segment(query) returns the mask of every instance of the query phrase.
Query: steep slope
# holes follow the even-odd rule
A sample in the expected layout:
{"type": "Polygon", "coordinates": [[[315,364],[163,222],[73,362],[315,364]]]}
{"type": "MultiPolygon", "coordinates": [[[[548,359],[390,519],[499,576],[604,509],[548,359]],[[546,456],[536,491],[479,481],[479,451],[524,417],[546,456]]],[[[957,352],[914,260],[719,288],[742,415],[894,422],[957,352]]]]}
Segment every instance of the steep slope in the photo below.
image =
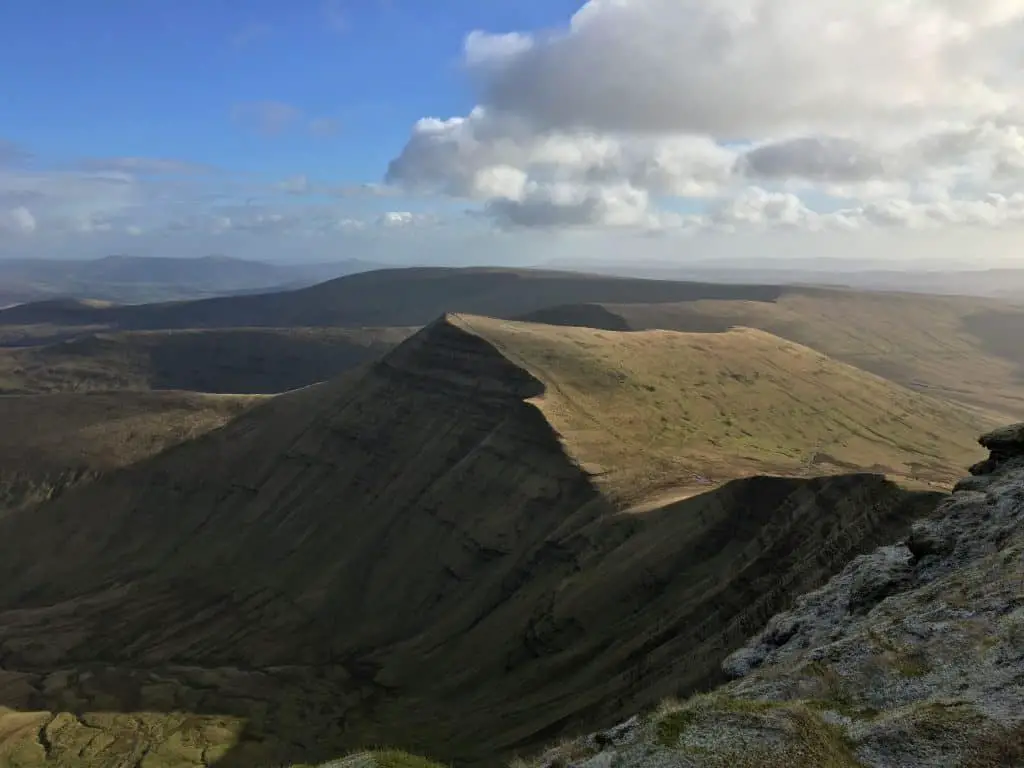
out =
{"type": "Polygon", "coordinates": [[[939,768],[1009,768],[1024,765],[1024,505],[1024,424],[985,435],[980,441],[993,451],[931,516],[916,523],[907,539],[855,559],[823,588],[800,597],[791,611],[775,615],[760,634],[726,660],[724,670],[739,681],[681,703],[668,702],[651,715],[634,718],[609,731],[560,745],[519,767],[642,768],[646,766],[836,768],[939,768]]]}
{"type": "Polygon", "coordinates": [[[167,389],[222,393],[268,394],[289,390],[325,380],[381,356],[414,331],[402,328],[363,329],[293,328],[285,329],[231,329],[225,330],[137,332],[91,335],[42,347],[0,349],[0,394],[104,390],[134,390],[167,389]]]}
{"type": "Polygon", "coordinates": [[[0,704],[12,710],[0,720],[0,755],[18,755],[21,766],[89,760],[93,764],[204,765],[256,767],[315,762],[373,742],[413,749],[464,765],[482,764],[572,730],[614,721],[669,694],[688,692],[720,680],[720,661],[794,594],[819,586],[852,556],[905,531],[909,520],[932,508],[941,494],[906,491],[876,474],[808,478],[740,478],[708,493],[642,512],[625,512],[583,471],[544,415],[547,383],[475,330],[483,321],[444,317],[411,338],[379,362],[340,379],[276,397],[217,430],[0,523],[0,704]]]}
{"type": "Polygon", "coordinates": [[[950,487],[975,451],[974,436],[985,423],[971,412],[913,393],[803,347],[756,330],[739,328],[718,334],[691,334],[663,331],[621,333],[457,316],[452,321],[488,340],[505,355],[546,383],[545,395],[535,401],[572,453],[608,493],[630,503],[642,503],[658,491],[700,488],[730,478],[760,473],[794,475],[849,471],[871,471],[926,484],[950,487]]]}
{"type": "Polygon", "coordinates": [[[206,396],[175,392],[162,393],[66,394],[47,396],[0,396],[0,517],[15,509],[54,497],[73,485],[93,479],[101,474],[152,456],[172,445],[191,439],[223,425],[258,402],[260,398],[206,396]]]}
{"type": "Polygon", "coordinates": [[[588,325],[615,330],[665,329],[692,332],[720,332],[736,325],[757,328],[814,349],[833,358],[954,403],[972,405],[1001,414],[1024,417],[1024,353],[1016,340],[1024,336],[1024,307],[977,299],[805,288],[789,288],[773,301],[713,300],[635,304],[603,304],[599,311],[592,306],[561,306],[526,315],[523,319],[563,325],[588,325]]]}

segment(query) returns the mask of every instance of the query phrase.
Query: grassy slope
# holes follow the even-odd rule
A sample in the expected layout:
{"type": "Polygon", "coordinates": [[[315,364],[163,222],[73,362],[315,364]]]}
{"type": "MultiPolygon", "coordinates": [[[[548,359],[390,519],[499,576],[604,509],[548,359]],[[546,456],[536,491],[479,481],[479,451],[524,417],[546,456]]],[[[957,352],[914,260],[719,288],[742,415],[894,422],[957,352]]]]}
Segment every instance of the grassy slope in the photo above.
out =
{"type": "Polygon", "coordinates": [[[603,486],[617,496],[638,500],[657,490],[759,473],[794,475],[857,470],[883,472],[897,479],[949,485],[962,474],[962,468],[976,453],[975,437],[987,424],[972,412],[900,388],[883,379],[829,359],[811,350],[756,330],[740,329],[718,334],[688,334],[666,331],[621,333],[584,328],[505,322],[463,315],[456,322],[487,339],[548,385],[538,405],[587,469],[599,474],[603,486]]]}
{"type": "Polygon", "coordinates": [[[0,349],[0,393],[65,392],[69,391],[174,389],[220,393],[274,393],[303,386],[332,377],[381,355],[412,333],[414,329],[394,328],[371,329],[290,328],[286,329],[237,329],[198,331],[159,331],[92,335],[42,347],[0,349]]]}
{"type": "MultiPolygon", "coordinates": [[[[941,398],[1012,416],[1024,416],[1024,349],[1014,340],[1024,337],[1024,308],[977,299],[860,292],[792,289],[775,302],[707,301],[605,307],[632,329],[660,328],[687,331],[721,331],[733,325],[754,327],[813,348],[830,357],[941,398]]],[[[562,310],[560,318],[548,311],[546,321],[562,320],[572,323],[577,310],[562,310]]]]}
{"type": "MultiPolygon", "coordinates": [[[[260,768],[325,759],[368,744],[388,744],[473,764],[546,742],[565,730],[611,723],[661,698],[716,682],[720,660],[793,596],[821,583],[853,554],[901,534],[909,519],[933,506],[936,495],[908,493],[875,476],[746,479],[642,514],[625,514],[564,454],[564,445],[530,399],[547,409],[543,383],[477,334],[493,337],[518,359],[533,360],[538,330],[469,318],[437,321],[376,364],[336,381],[273,398],[219,430],[0,523],[0,708],[0,755],[22,753],[26,767],[85,753],[93,763],[147,754],[151,766],[199,765],[220,754],[219,768],[260,768]]],[[[563,352],[566,372],[583,367],[572,345],[563,352]]],[[[790,365],[788,345],[774,351],[776,367],[790,365]]],[[[726,336],[746,349],[763,335],[726,336]]],[[[634,421],[633,447],[652,422],[634,421]]],[[[767,426],[780,419],[768,408],[757,416],[767,426]]],[[[604,396],[592,407],[613,408],[620,401],[604,396]]],[[[608,372],[600,354],[589,356],[593,368],[608,372]]],[[[721,404],[749,416],[737,398],[721,404]]]]}
{"type": "Polygon", "coordinates": [[[168,447],[196,437],[222,425],[260,400],[256,397],[203,395],[177,392],[149,393],[67,394],[31,396],[0,396],[0,516],[15,508],[59,494],[74,484],[154,455],[168,447]]]}

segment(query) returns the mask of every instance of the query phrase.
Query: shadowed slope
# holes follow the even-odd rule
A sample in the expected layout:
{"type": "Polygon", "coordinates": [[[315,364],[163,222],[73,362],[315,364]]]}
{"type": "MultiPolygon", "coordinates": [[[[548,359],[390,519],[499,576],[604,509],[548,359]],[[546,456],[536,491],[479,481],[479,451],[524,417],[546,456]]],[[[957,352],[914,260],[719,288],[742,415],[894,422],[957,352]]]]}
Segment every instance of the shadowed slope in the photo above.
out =
{"type": "Polygon", "coordinates": [[[95,764],[118,755],[130,765],[146,754],[147,766],[259,767],[324,759],[367,744],[389,744],[476,765],[569,730],[612,721],[665,695],[714,682],[719,661],[793,594],[819,585],[853,554],[897,534],[940,495],[905,491],[873,474],[808,479],[750,478],[646,514],[622,512],[581,470],[545,417],[546,382],[469,328],[484,321],[446,317],[429,326],[374,365],[339,380],[278,396],[219,430],[0,523],[0,701],[22,714],[0,715],[0,755],[19,752],[28,766],[85,753],[95,764]]]}
{"type": "Polygon", "coordinates": [[[47,346],[0,350],[0,392],[22,393],[97,390],[127,390],[172,389],[222,393],[276,393],[326,380],[368,361],[377,359],[411,334],[414,329],[396,328],[369,329],[289,328],[137,332],[91,335],[47,346]]]}
{"type": "Polygon", "coordinates": [[[16,508],[56,496],[71,486],[154,455],[170,446],[196,437],[221,426],[259,401],[258,397],[201,395],[178,392],[158,393],[106,393],[0,397],[0,517],[16,508]]]}
{"type": "Polygon", "coordinates": [[[184,302],[100,308],[90,308],[79,302],[40,302],[0,311],[0,327],[44,325],[60,327],[86,326],[125,330],[204,328],[324,326],[356,327],[369,326],[420,326],[447,312],[466,312],[508,317],[567,302],[677,302],[701,298],[773,301],[781,290],[771,286],[735,286],[618,278],[571,273],[491,268],[454,269],[448,268],[411,268],[382,270],[348,276],[300,290],[184,302]]]}

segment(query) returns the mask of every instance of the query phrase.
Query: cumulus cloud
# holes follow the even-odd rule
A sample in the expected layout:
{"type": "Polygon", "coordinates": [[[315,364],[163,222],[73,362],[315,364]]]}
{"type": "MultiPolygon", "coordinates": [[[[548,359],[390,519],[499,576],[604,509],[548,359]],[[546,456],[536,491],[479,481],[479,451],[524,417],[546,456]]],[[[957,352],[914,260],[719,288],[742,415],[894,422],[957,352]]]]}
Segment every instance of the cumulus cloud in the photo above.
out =
{"type": "Polygon", "coordinates": [[[15,234],[30,234],[34,232],[36,228],[36,222],[35,218],[29,209],[23,206],[19,206],[5,211],[0,211],[0,232],[15,234]]]}
{"type": "Polygon", "coordinates": [[[1024,0],[883,0],[589,0],[560,31],[538,33],[525,30],[469,33],[464,42],[464,64],[481,102],[466,116],[421,119],[387,172],[388,184],[471,200],[502,226],[689,226],[692,219],[664,214],[665,198],[684,198],[704,207],[697,219],[719,227],[764,226],[844,228],[939,220],[952,224],[978,217],[940,213],[939,202],[958,211],[988,194],[1011,195],[1024,173],[1024,78],[1017,64],[1024,32],[1024,0]],[[828,209],[848,208],[851,214],[819,214],[807,203],[809,192],[820,207],[823,198],[834,198],[828,209]]]}
{"type": "MultiPolygon", "coordinates": [[[[854,0],[591,0],[573,17],[567,29],[550,36],[517,40],[514,52],[501,57],[502,66],[482,83],[482,100],[497,109],[524,116],[545,127],[696,133],[743,139],[756,134],[829,129],[853,123],[902,121],[943,115],[978,116],[1011,107],[1020,93],[1014,58],[1024,19],[1024,4],[1010,0],[925,0],[861,2],[854,0]]],[[[471,37],[473,51],[509,48],[479,33],[471,37]]]]}

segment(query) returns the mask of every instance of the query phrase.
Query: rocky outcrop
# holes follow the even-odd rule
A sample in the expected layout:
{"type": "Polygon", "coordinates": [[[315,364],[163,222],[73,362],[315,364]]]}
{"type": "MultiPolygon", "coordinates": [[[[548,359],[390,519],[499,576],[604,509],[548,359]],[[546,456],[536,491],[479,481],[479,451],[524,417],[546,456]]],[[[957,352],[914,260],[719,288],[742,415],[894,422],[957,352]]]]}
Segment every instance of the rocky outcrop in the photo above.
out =
{"type": "Polygon", "coordinates": [[[979,441],[992,452],[990,458],[972,468],[973,475],[927,518],[915,524],[906,540],[858,557],[823,587],[798,599],[792,609],[774,616],[759,635],[726,659],[722,669],[735,680],[714,692],[664,706],[619,728],[562,745],[523,766],[576,766],[586,768],[818,767],[994,768],[1024,765],[1024,424],[988,433],[979,441]]]}

